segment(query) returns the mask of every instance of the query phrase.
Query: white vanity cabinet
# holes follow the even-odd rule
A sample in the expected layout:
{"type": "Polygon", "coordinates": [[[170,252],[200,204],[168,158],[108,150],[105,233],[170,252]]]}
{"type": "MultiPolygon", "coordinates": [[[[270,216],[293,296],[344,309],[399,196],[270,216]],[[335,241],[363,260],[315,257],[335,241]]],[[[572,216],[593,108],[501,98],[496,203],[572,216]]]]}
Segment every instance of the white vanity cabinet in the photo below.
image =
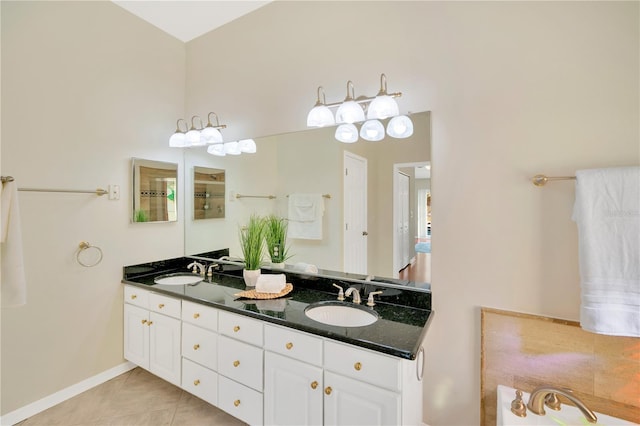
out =
{"type": "Polygon", "coordinates": [[[180,300],[157,294],[133,286],[125,286],[124,327],[124,357],[134,363],[169,382],[179,386],[181,379],[181,360],[180,351],[181,339],[180,300]]]}
{"type": "Polygon", "coordinates": [[[292,330],[265,324],[264,403],[264,420],[266,425],[323,425],[323,398],[322,339],[292,330]]]}

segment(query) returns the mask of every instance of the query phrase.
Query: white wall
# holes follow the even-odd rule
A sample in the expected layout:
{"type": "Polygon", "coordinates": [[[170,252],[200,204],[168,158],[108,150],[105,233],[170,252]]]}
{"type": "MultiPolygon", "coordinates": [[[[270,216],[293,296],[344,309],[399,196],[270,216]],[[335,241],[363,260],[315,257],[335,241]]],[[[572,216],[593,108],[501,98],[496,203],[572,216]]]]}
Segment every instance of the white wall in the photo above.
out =
{"type": "Polygon", "coordinates": [[[640,155],[638,94],[639,28],[637,2],[275,2],[187,44],[187,110],[200,110],[212,102],[229,125],[228,136],[266,135],[303,129],[307,112],[315,104],[316,87],[323,84],[329,102],[344,99],[346,80],[353,80],[357,94],[377,94],[379,74],[386,73],[390,90],[404,92],[399,104],[406,111],[432,111],[433,273],[432,277],[435,317],[426,339],[425,420],[432,425],[479,424],[480,388],[480,305],[574,319],[578,319],[579,297],[576,233],[570,218],[574,193],[572,182],[558,182],[540,190],[527,180],[535,174],[566,175],[583,168],[638,164],[640,155]]]}
{"type": "Polygon", "coordinates": [[[13,175],[19,187],[93,189],[117,183],[122,192],[119,202],[92,195],[19,192],[28,293],[26,306],[2,309],[1,403],[3,415],[125,362],[122,357],[122,266],[183,255],[183,222],[156,224],[130,224],[131,208],[130,158],[135,157],[182,163],[182,152],[169,150],[167,141],[184,109],[185,45],[109,2],[2,2],[2,175],[13,175]],[[91,269],[76,264],[75,251],[83,239],[103,249],[104,261],[91,269]]]}

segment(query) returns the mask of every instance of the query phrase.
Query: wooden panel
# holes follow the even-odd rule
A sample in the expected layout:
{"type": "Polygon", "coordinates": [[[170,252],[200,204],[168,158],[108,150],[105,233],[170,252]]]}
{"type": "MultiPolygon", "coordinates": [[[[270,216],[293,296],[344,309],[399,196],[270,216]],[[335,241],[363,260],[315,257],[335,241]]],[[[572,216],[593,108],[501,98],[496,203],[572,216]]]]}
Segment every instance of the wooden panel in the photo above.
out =
{"type": "Polygon", "coordinates": [[[496,425],[496,391],[498,383],[530,392],[537,386],[547,384],[569,388],[594,411],[640,423],[640,338],[599,335],[582,330],[577,322],[487,308],[482,308],[481,389],[481,415],[482,425],[496,425]]]}

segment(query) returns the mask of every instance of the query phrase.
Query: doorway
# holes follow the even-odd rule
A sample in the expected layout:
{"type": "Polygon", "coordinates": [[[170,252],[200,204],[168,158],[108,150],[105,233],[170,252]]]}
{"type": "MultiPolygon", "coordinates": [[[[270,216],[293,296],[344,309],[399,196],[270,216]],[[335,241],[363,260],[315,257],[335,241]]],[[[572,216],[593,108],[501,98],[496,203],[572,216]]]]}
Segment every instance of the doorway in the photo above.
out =
{"type": "Polygon", "coordinates": [[[367,193],[367,159],[344,150],[344,245],[344,272],[362,274],[367,274],[367,193]]]}

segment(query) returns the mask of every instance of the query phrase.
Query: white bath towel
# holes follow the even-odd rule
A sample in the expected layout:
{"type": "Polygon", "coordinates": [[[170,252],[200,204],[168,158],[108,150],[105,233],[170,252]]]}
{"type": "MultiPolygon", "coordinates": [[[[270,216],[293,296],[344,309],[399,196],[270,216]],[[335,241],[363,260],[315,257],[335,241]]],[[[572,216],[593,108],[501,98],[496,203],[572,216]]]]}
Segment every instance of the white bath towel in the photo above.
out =
{"type": "Polygon", "coordinates": [[[289,197],[288,210],[288,238],[320,240],[323,238],[323,226],[322,226],[324,210],[324,199],[322,194],[291,194],[289,197]]]}
{"type": "Polygon", "coordinates": [[[286,278],[284,274],[262,274],[258,277],[255,288],[255,291],[261,293],[280,293],[286,286],[286,278]]]}
{"type": "Polygon", "coordinates": [[[300,262],[297,263],[293,265],[293,269],[295,272],[316,274],[318,273],[318,269],[316,265],[300,262]]]}
{"type": "Polygon", "coordinates": [[[1,298],[3,307],[20,306],[26,304],[26,287],[20,218],[17,191],[17,183],[13,181],[2,184],[1,201],[1,218],[0,222],[1,230],[1,258],[0,262],[1,268],[1,298]]]}
{"type": "Polygon", "coordinates": [[[622,167],[617,168],[582,170],[577,172],[576,195],[573,216],[578,228],[579,246],[579,259],[581,283],[581,327],[588,331],[601,334],[640,337],[640,167],[622,167]]]}

